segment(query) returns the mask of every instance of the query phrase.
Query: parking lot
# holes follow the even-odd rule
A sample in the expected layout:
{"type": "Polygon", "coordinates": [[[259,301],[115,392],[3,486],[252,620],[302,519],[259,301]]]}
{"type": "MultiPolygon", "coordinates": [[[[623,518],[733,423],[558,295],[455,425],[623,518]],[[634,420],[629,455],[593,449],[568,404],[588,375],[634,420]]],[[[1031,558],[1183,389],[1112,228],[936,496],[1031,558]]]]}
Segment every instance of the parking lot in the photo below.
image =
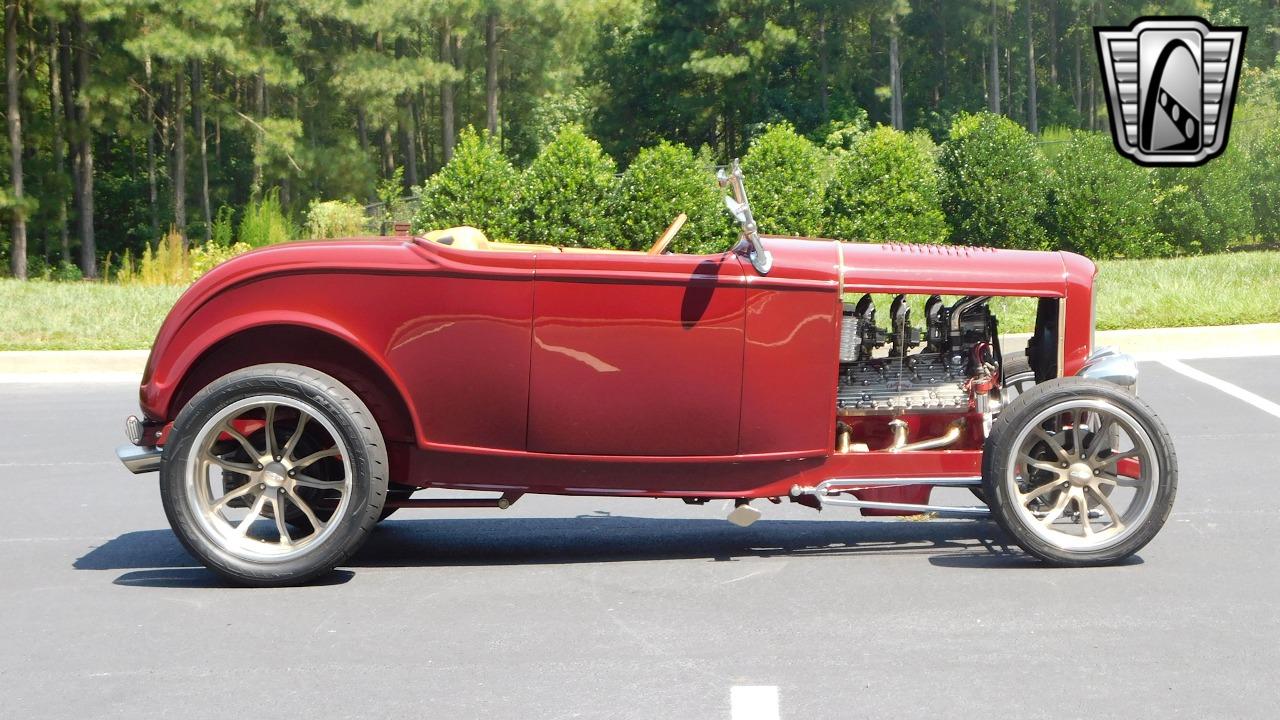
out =
{"type": "Polygon", "coordinates": [[[764,520],[744,530],[724,521],[724,503],[692,506],[669,500],[527,497],[508,510],[401,510],[350,563],[318,586],[275,590],[225,588],[185,553],[164,521],[154,475],[131,476],[113,458],[125,415],[136,411],[136,385],[116,382],[0,383],[0,483],[6,507],[0,527],[0,717],[177,717],[192,718],[279,714],[302,717],[529,718],[847,718],[962,717],[1271,718],[1280,699],[1280,562],[1275,485],[1280,481],[1280,356],[1143,363],[1140,392],[1171,428],[1180,460],[1179,496],[1168,525],[1151,544],[1125,566],[1084,570],[1049,569],[1025,557],[992,523],[971,521],[902,522],[861,520],[855,513],[763,504],[764,520]]]}

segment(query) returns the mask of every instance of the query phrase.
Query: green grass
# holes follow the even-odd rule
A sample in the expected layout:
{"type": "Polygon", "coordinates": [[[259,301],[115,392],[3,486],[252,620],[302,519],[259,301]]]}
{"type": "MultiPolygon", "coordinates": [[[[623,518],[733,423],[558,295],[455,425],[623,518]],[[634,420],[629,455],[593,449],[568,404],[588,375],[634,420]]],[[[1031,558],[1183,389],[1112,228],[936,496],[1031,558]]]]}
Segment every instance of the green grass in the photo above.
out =
{"type": "Polygon", "coordinates": [[[19,281],[4,278],[0,283],[0,350],[131,349],[148,349],[162,320],[185,288],[179,287],[127,286],[87,282],[71,282],[19,281]]]}
{"type": "MultiPolygon", "coordinates": [[[[1270,251],[1168,259],[1106,261],[1099,263],[1097,314],[1098,330],[1280,322],[1280,252],[1270,251]]],[[[0,350],[75,349],[147,349],[162,319],[181,293],[183,288],[127,286],[85,283],[20,282],[0,279],[0,350]]],[[[1023,299],[997,299],[994,304],[1003,332],[1027,332],[1034,322],[1034,301],[1023,299]]],[[[881,325],[888,323],[888,299],[877,298],[881,325]]],[[[922,323],[919,307],[912,313],[916,325],[922,323]]]]}

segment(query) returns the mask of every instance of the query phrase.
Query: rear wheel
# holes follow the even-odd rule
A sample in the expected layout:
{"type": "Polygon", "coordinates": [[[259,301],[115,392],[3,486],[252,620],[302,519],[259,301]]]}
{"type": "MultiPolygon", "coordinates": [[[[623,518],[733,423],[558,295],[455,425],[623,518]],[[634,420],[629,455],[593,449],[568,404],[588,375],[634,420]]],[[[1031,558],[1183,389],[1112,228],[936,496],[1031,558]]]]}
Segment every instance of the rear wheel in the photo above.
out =
{"type": "Polygon", "coordinates": [[[1035,374],[1024,352],[1013,352],[1002,356],[1002,401],[1006,404],[1036,385],[1035,374]]]}
{"type": "Polygon", "coordinates": [[[327,375],[301,366],[278,364],[249,367],[220,378],[198,393],[179,414],[165,449],[161,472],[161,495],[170,524],[186,548],[212,570],[237,583],[262,586],[299,584],[319,576],[349,557],[363,542],[382,511],[387,488],[387,460],[382,436],[369,410],[344,384],[327,375]]]}
{"type": "Polygon", "coordinates": [[[985,447],[983,461],[983,488],[995,518],[1028,553],[1053,564],[1076,566],[1101,565],[1118,562],[1144,547],[1162,527],[1172,508],[1177,482],[1176,457],[1167,430],[1145,403],[1119,387],[1108,383],[1072,377],[1055,379],[1033,387],[1010,403],[995,421],[985,447]]]}

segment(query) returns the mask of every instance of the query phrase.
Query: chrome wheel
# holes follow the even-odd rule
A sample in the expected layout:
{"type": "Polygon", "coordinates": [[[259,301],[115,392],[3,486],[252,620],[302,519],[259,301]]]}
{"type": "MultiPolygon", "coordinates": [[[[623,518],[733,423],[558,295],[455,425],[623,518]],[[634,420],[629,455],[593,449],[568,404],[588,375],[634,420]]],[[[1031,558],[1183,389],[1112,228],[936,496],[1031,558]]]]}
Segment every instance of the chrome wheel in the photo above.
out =
{"type": "Polygon", "coordinates": [[[1138,531],[1152,513],[1161,481],[1159,454],[1150,435],[1131,413],[1104,398],[1064,400],[1045,408],[1024,425],[1012,444],[1016,454],[1007,467],[1006,481],[1015,512],[1024,526],[1043,541],[1069,552],[1104,551],[1121,543],[1138,531]]]}
{"type": "Polygon", "coordinates": [[[212,543],[238,559],[262,563],[279,563],[297,559],[320,547],[335,531],[351,500],[353,477],[349,451],[336,428],[323,413],[307,402],[286,396],[274,395],[242,399],[215,413],[195,435],[185,469],[186,497],[199,529],[212,543]]]}
{"type": "Polygon", "coordinates": [[[1011,401],[1031,388],[1036,384],[1034,371],[1029,370],[1007,374],[1003,379],[1002,401],[1006,404],[1011,401]]]}

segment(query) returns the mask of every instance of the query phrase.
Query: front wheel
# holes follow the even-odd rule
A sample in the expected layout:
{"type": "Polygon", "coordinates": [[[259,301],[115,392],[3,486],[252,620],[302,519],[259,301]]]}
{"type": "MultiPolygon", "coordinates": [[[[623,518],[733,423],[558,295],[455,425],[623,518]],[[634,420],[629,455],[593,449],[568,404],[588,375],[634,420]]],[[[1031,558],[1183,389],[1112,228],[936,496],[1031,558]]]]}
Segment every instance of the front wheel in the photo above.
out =
{"type": "Polygon", "coordinates": [[[1177,474],[1176,458],[1168,431],[1145,403],[1118,386],[1103,382],[1072,377],[1051,380],[1026,390],[1007,406],[993,424],[983,455],[983,488],[997,522],[1029,553],[1049,563],[1070,566],[1104,565],[1117,562],[1137,552],[1153,538],[1167,520],[1176,494],[1177,474]]]}
{"type": "Polygon", "coordinates": [[[387,459],[383,439],[370,411],[350,389],[329,375],[296,365],[276,364],[250,367],[222,377],[199,392],[178,415],[164,452],[160,476],[162,501],[171,526],[188,551],[221,576],[240,584],[270,587],[302,583],[322,575],[351,555],[363,543],[381,513],[387,490],[387,459]]]}

